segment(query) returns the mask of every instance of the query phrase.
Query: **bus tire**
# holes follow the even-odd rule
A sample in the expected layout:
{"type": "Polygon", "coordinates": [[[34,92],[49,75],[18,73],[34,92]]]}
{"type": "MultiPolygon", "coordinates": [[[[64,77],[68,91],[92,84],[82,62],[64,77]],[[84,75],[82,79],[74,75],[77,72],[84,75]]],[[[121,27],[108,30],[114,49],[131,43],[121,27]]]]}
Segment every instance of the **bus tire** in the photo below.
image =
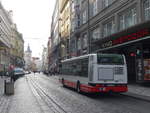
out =
{"type": "Polygon", "coordinates": [[[63,87],[65,87],[64,80],[62,77],[62,83],[63,87]]]}
{"type": "Polygon", "coordinates": [[[79,81],[77,82],[76,91],[79,93],[81,93],[80,86],[80,82],[79,81]]]}

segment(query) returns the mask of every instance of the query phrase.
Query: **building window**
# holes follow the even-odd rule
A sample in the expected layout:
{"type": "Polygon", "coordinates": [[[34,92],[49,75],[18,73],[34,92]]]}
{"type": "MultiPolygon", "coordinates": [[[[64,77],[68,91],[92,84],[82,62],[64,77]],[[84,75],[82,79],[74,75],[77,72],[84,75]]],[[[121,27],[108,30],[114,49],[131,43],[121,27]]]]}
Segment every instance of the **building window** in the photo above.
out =
{"type": "Polygon", "coordinates": [[[144,8],[144,14],[145,20],[150,20],[150,0],[144,0],[143,4],[144,8]]]}
{"type": "Polygon", "coordinates": [[[77,49],[80,50],[81,50],[81,38],[79,38],[77,42],[77,49]]]}
{"type": "Polygon", "coordinates": [[[76,25],[76,20],[74,19],[72,19],[71,28],[72,26],[71,31],[74,32],[75,31],[76,25]]]}
{"type": "Polygon", "coordinates": [[[112,20],[104,24],[103,25],[103,37],[106,37],[114,33],[115,33],[115,25],[114,20],[112,20]]]}
{"type": "Polygon", "coordinates": [[[103,3],[103,8],[107,7],[113,3],[115,1],[113,0],[104,0],[102,1],[103,3]]]}
{"type": "Polygon", "coordinates": [[[86,38],[88,38],[86,33],[85,35],[84,33],[83,38],[83,49],[86,49],[88,45],[88,39],[86,38]]]}
{"type": "Polygon", "coordinates": [[[71,7],[71,11],[74,12],[75,12],[75,4],[73,0],[72,0],[71,4],[72,2],[71,7]]]}
{"type": "Polygon", "coordinates": [[[87,13],[85,9],[82,14],[82,18],[83,20],[82,19],[83,24],[87,22],[87,13]]]}
{"type": "Polygon", "coordinates": [[[91,34],[92,34],[92,41],[95,41],[99,39],[100,37],[100,28],[98,26],[97,28],[93,30],[91,34]]]}
{"type": "Polygon", "coordinates": [[[134,25],[137,23],[137,19],[136,8],[133,8],[131,9],[126,12],[122,13],[119,17],[119,30],[122,30],[134,25]]]}
{"type": "Polygon", "coordinates": [[[76,43],[74,39],[69,42],[71,42],[70,47],[70,49],[71,53],[75,53],[76,47],[76,43]]]}
{"type": "Polygon", "coordinates": [[[93,0],[93,16],[95,16],[98,12],[98,4],[97,0],[93,0]]]}

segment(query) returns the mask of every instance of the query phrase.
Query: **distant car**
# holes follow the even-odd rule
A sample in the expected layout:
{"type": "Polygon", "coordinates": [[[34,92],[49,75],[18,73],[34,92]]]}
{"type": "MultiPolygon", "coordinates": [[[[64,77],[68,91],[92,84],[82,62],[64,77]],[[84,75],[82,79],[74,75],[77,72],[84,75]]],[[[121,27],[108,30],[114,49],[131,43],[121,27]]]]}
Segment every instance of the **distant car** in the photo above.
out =
{"type": "Polygon", "coordinates": [[[28,71],[25,71],[25,74],[30,74],[32,72],[28,71]]]}

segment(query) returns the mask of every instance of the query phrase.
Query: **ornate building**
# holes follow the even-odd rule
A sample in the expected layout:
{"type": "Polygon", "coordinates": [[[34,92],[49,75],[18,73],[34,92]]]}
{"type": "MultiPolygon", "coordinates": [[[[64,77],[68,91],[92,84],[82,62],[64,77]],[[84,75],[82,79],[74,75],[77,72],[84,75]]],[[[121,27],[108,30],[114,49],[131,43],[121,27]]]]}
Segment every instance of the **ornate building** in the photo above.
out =
{"type": "Polygon", "coordinates": [[[25,66],[25,70],[30,70],[32,67],[32,52],[29,45],[28,45],[27,49],[24,54],[25,66]]]}

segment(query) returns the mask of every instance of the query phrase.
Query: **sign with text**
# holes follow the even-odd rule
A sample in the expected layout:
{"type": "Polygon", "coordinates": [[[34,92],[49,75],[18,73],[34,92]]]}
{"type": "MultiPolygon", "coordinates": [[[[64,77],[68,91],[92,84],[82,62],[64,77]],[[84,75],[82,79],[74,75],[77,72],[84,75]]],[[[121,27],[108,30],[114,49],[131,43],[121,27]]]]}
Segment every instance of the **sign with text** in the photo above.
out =
{"type": "Polygon", "coordinates": [[[135,40],[140,39],[142,38],[150,35],[150,30],[148,29],[142,29],[144,30],[140,30],[134,33],[132,33],[128,35],[113,39],[102,44],[101,47],[104,48],[110,47],[116,45],[122,44],[127,42],[135,40]]]}

